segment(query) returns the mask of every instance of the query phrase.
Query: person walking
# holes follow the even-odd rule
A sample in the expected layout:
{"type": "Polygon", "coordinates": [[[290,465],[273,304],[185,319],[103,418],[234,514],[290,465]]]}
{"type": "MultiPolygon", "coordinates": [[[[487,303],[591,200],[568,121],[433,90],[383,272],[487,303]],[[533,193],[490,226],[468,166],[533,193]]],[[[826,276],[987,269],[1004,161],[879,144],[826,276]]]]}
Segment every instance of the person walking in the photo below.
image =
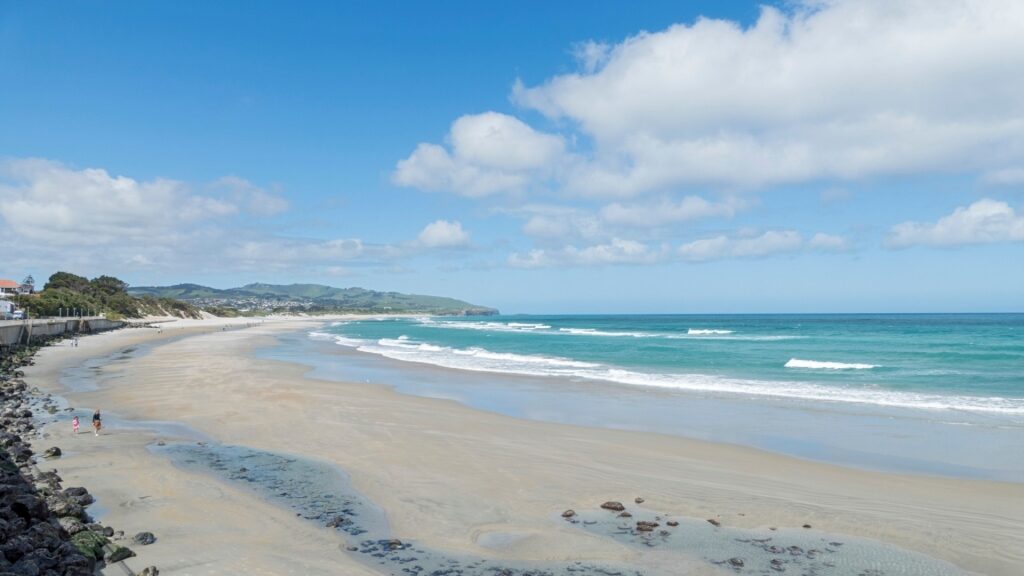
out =
{"type": "Polygon", "coordinates": [[[102,427],[101,414],[98,408],[94,413],[92,419],[92,424],[94,428],[95,434],[97,437],[99,434],[99,432],[102,427]]]}
{"type": "Polygon", "coordinates": [[[79,433],[80,423],[78,416],[75,416],[72,421],[74,434],[76,435],[79,433]]]}

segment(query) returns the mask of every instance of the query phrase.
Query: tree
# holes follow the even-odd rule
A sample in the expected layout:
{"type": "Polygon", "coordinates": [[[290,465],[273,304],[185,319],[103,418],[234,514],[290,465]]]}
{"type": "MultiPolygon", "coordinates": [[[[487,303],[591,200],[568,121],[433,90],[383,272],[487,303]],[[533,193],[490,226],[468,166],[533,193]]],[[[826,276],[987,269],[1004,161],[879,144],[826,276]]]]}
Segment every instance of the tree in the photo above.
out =
{"type": "Polygon", "coordinates": [[[57,272],[50,276],[49,280],[44,286],[44,291],[49,289],[64,288],[77,292],[86,292],[90,286],[89,280],[87,278],[66,272],[57,272]]]}
{"type": "Polygon", "coordinates": [[[113,296],[117,294],[126,293],[128,284],[114,277],[104,275],[93,279],[90,283],[90,287],[95,293],[109,296],[113,296]]]}

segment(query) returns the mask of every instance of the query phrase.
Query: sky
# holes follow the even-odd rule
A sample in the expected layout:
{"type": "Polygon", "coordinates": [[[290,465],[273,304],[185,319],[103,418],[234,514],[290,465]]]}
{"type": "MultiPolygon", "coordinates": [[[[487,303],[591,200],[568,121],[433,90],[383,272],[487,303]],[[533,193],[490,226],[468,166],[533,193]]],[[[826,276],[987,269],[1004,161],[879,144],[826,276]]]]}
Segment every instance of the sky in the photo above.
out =
{"type": "Polygon", "coordinates": [[[224,288],[255,282],[324,284],[451,296],[514,313],[914,312],[1024,311],[1024,3],[1014,0],[816,0],[773,2],[495,2],[46,2],[0,1],[0,277],[44,279],[59,269],[87,276],[114,275],[136,286],[195,283],[224,288]]]}

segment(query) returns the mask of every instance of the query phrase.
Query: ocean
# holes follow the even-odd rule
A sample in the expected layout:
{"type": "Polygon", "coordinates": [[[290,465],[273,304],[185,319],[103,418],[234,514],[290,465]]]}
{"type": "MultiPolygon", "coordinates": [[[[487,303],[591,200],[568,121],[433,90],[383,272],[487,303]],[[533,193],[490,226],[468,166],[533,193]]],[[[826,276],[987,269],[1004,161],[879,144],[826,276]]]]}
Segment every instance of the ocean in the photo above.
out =
{"type": "Polygon", "coordinates": [[[482,409],[534,419],[663,433],[749,445],[806,458],[883,470],[1024,481],[1024,314],[885,315],[609,315],[392,318],[331,323],[269,354],[314,365],[322,377],[388,383],[402,392],[452,399],[482,409]],[[318,346],[326,342],[350,353],[343,359],[318,346]],[[413,363],[448,369],[444,372],[411,370],[413,363]]]}

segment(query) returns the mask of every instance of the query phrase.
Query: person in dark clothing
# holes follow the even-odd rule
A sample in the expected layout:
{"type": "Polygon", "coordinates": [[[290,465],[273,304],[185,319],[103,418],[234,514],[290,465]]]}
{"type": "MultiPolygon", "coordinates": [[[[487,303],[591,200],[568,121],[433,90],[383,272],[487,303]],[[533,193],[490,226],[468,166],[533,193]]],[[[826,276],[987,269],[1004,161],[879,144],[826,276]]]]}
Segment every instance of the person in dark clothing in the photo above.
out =
{"type": "Polygon", "coordinates": [[[94,428],[95,434],[97,437],[102,426],[101,415],[98,408],[94,413],[92,419],[92,424],[94,428]]]}

